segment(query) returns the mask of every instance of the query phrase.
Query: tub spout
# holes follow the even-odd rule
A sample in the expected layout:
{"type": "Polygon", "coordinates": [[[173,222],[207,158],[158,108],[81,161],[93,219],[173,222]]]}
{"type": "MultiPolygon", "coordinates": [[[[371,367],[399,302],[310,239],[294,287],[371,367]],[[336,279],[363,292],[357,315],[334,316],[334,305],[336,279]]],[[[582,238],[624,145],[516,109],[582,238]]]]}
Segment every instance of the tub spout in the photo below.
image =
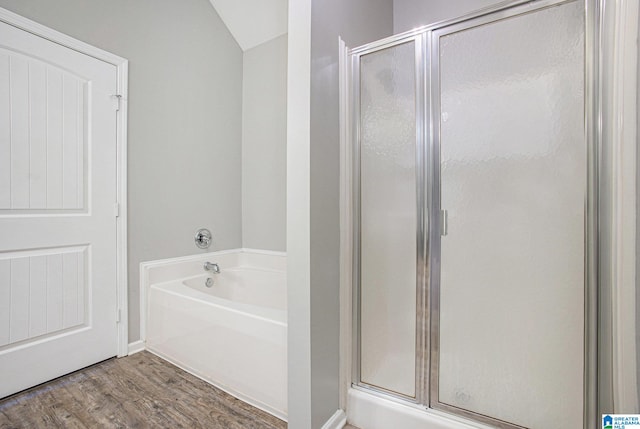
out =
{"type": "Polygon", "coordinates": [[[206,271],[210,271],[217,274],[218,273],[220,273],[220,269],[218,264],[217,263],[205,262],[204,265],[204,270],[206,271]]]}

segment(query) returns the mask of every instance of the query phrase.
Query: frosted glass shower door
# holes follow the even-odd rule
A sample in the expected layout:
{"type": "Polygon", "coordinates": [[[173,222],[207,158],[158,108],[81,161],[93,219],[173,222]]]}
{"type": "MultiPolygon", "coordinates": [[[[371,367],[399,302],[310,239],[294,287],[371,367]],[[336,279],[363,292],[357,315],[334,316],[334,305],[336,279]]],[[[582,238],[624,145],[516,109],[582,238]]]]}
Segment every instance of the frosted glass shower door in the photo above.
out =
{"type": "Polygon", "coordinates": [[[375,52],[360,56],[359,139],[356,150],[359,154],[360,214],[359,219],[360,279],[360,382],[409,397],[415,397],[416,327],[416,268],[417,246],[416,151],[415,42],[411,41],[375,52]]]}
{"type": "Polygon", "coordinates": [[[441,266],[439,282],[439,347],[436,358],[438,379],[432,395],[437,397],[435,407],[461,410],[532,429],[551,427],[582,428],[583,412],[585,249],[585,193],[587,180],[586,147],[584,131],[584,3],[575,1],[512,16],[485,17],[434,32],[433,48],[439,63],[435,120],[440,139],[439,143],[441,208],[446,211],[447,231],[441,238],[441,266]]]}

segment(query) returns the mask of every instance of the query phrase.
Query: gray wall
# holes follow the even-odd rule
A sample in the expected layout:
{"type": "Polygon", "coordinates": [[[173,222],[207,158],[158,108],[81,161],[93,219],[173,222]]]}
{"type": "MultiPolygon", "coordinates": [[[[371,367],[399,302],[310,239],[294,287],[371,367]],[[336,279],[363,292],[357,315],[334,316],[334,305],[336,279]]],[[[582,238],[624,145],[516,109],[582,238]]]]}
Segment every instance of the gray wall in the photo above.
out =
{"type": "Polygon", "coordinates": [[[311,389],[311,421],[309,425],[295,426],[318,428],[339,408],[339,262],[340,248],[339,225],[339,142],[338,41],[340,35],[350,48],[392,35],[392,0],[313,0],[311,18],[311,75],[310,176],[311,244],[310,279],[311,389]]]}
{"type": "Polygon", "coordinates": [[[287,64],[287,35],[283,35],[244,52],[243,78],[242,155],[242,245],[246,248],[251,248],[282,251],[286,251],[286,150],[287,64]]]}
{"type": "Polygon", "coordinates": [[[139,339],[139,262],[198,253],[193,241],[193,234],[198,227],[208,227],[214,234],[213,249],[241,247],[241,162],[242,52],[207,0],[108,0],[0,0],[0,6],[129,60],[128,198],[129,210],[129,342],[139,339]]]}
{"type": "Polygon", "coordinates": [[[403,32],[418,27],[458,17],[474,11],[501,2],[494,0],[434,0],[430,1],[418,0],[393,0],[393,26],[394,34],[403,32]]]}

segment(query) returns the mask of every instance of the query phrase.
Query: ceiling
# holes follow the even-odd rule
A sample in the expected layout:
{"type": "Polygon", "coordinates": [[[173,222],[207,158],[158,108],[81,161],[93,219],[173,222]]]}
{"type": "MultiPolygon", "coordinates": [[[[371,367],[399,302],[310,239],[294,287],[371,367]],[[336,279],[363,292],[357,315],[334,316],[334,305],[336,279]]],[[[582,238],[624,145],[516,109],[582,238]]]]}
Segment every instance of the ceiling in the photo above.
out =
{"type": "Polygon", "coordinates": [[[247,50],[274,38],[287,33],[287,13],[288,5],[287,0],[209,0],[243,51],[247,50]]]}

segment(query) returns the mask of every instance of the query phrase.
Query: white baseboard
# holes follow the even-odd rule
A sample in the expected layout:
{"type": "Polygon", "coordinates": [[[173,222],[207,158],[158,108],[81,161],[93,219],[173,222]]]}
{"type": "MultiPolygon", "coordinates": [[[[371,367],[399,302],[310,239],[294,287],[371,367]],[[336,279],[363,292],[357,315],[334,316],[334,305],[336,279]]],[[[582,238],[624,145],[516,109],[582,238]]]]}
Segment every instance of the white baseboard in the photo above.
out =
{"type": "Polygon", "coordinates": [[[131,355],[139,352],[145,350],[145,344],[143,340],[139,340],[128,344],[128,355],[131,355]]]}
{"type": "Polygon", "coordinates": [[[322,429],[342,429],[346,424],[347,420],[345,412],[339,408],[334,414],[322,427],[322,429]]]}

